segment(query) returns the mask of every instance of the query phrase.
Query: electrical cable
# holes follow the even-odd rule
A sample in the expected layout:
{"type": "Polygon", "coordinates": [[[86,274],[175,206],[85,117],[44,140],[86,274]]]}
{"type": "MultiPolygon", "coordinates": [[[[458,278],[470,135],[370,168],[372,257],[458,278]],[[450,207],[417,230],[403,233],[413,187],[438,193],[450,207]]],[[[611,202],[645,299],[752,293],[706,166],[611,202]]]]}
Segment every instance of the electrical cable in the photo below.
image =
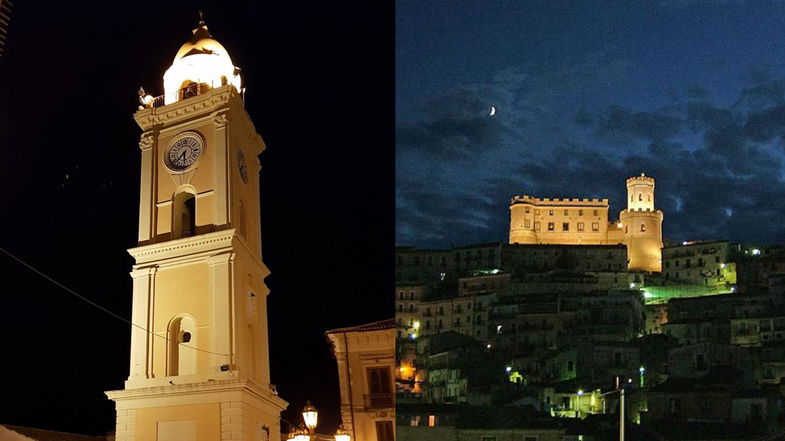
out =
{"type": "Polygon", "coordinates": [[[83,301],[93,306],[117,319],[118,319],[149,334],[179,345],[193,350],[219,356],[230,357],[230,354],[214,352],[186,345],[184,343],[175,341],[165,336],[158,334],[132,322],[125,318],[90,300],[45,274],[1,247],[0,248],[2,252],[30,270],[83,301]]]}

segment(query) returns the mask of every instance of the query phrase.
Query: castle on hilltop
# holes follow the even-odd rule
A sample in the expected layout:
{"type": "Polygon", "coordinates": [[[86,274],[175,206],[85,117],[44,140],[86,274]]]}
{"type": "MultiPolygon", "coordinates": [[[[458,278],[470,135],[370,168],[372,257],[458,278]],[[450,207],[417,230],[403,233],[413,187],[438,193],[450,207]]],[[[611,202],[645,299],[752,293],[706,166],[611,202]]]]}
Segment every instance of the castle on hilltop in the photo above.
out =
{"type": "Polygon", "coordinates": [[[617,221],[609,222],[608,217],[609,206],[608,199],[560,199],[536,198],[526,195],[512,197],[511,207],[509,244],[609,245],[625,244],[627,248],[629,271],[662,272],[662,228],[663,212],[654,208],[655,179],[642,175],[626,179],[628,198],[627,208],[621,211],[617,221]]]}

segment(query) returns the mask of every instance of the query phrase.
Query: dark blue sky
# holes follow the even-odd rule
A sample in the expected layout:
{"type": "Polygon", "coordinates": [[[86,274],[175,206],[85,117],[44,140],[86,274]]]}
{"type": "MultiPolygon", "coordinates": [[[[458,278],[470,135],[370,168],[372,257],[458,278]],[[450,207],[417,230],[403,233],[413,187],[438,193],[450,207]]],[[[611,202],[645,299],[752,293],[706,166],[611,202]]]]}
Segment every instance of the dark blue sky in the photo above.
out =
{"type": "Polygon", "coordinates": [[[523,193],[543,197],[610,197],[612,214],[616,216],[625,203],[625,178],[643,172],[657,179],[656,206],[665,212],[664,236],[675,240],[724,238],[739,241],[780,242],[785,241],[783,164],[785,157],[785,1],[700,0],[592,1],[428,1],[398,0],[396,8],[396,243],[436,248],[490,240],[506,240],[509,197],[523,193]],[[492,105],[498,110],[495,116],[488,115],[492,105]]]}

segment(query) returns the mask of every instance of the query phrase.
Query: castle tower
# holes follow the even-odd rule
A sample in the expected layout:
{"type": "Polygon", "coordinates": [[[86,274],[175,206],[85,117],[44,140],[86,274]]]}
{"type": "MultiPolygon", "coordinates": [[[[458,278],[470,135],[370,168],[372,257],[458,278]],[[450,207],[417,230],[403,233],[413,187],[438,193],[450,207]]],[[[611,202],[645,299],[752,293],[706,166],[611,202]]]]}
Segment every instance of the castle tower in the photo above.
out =
{"type": "Polygon", "coordinates": [[[513,244],[516,243],[528,244],[537,243],[537,235],[534,229],[535,221],[535,206],[527,195],[522,197],[514,197],[511,202],[510,209],[510,222],[509,243],[513,244]]]}
{"type": "Polygon", "coordinates": [[[654,194],[655,180],[642,174],[639,176],[627,178],[627,198],[628,208],[620,212],[620,220],[623,226],[629,261],[628,270],[635,271],[661,272],[662,242],[662,233],[661,228],[663,217],[662,211],[654,210],[654,194]]]}
{"type": "Polygon", "coordinates": [[[243,107],[241,79],[225,48],[213,38],[202,20],[189,41],[182,46],[164,76],[165,95],[156,99],[144,95],[143,107],[133,116],[141,129],[141,175],[138,247],[128,250],[135,260],[131,273],[133,280],[133,297],[130,374],[123,390],[106,392],[108,397],[116,402],[117,418],[116,441],[144,441],[280,440],[280,412],[287,406],[270,384],[265,277],[270,273],[262,262],[259,195],[259,155],[266,146],[243,107]]]}

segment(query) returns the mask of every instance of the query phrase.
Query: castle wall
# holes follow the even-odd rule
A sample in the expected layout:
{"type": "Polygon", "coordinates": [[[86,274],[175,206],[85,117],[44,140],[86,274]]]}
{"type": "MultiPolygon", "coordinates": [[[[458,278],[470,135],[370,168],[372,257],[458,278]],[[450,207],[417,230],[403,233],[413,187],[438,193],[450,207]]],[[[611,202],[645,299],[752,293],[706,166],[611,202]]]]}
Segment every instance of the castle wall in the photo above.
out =
{"type": "Polygon", "coordinates": [[[662,239],[661,226],[664,213],[654,209],[654,178],[642,175],[627,179],[627,210],[621,211],[619,222],[609,222],[608,212],[609,208],[608,199],[562,199],[536,198],[526,195],[513,197],[511,203],[509,244],[607,245],[624,244],[628,247],[628,269],[634,271],[662,272],[662,239]]]}

